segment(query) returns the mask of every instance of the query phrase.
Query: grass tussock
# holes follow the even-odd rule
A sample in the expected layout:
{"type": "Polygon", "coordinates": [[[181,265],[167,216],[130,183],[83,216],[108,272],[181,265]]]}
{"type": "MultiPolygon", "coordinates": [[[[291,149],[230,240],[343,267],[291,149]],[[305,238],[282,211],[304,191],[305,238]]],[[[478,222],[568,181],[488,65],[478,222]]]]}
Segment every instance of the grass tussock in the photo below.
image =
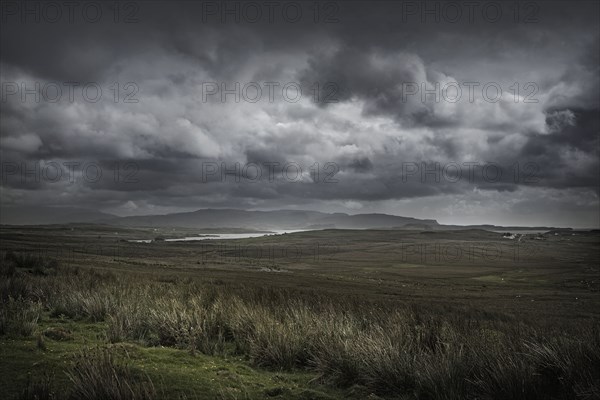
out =
{"type": "Polygon", "coordinates": [[[148,400],[156,398],[156,392],[152,381],[142,373],[134,370],[110,348],[103,348],[80,353],[74,365],[67,374],[72,384],[70,399],[75,400],[148,400]]]}
{"type": "Polygon", "coordinates": [[[19,396],[17,400],[56,400],[58,397],[52,388],[51,381],[52,383],[52,377],[50,374],[46,374],[39,378],[35,378],[35,379],[28,375],[28,381],[27,385],[23,390],[19,396]]]}
{"type": "Polygon", "coordinates": [[[33,335],[38,325],[43,309],[41,303],[20,298],[16,299],[11,297],[1,303],[0,312],[0,335],[10,335],[27,337],[33,335]]]}

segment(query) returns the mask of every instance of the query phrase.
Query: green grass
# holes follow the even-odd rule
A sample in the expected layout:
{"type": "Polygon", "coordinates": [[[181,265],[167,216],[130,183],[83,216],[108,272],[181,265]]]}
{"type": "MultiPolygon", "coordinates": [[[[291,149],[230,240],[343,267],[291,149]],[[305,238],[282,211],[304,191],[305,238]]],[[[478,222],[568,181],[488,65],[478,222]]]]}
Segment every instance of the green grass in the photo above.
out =
{"type": "Polygon", "coordinates": [[[53,393],[67,393],[72,385],[66,373],[75,365],[82,351],[88,353],[101,349],[109,349],[121,359],[125,359],[131,369],[149,377],[156,387],[157,398],[230,399],[260,398],[323,399],[338,398],[342,396],[341,391],[309,383],[314,376],[306,371],[281,372],[253,368],[244,357],[214,357],[179,349],[160,347],[146,347],[133,343],[108,344],[105,338],[106,324],[56,319],[47,315],[37,328],[42,332],[53,327],[72,331],[72,340],[60,341],[45,338],[45,350],[39,349],[35,338],[0,337],[0,390],[4,399],[17,398],[27,386],[29,379],[42,379],[47,372],[53,371],[51,385],[53,393]]]}

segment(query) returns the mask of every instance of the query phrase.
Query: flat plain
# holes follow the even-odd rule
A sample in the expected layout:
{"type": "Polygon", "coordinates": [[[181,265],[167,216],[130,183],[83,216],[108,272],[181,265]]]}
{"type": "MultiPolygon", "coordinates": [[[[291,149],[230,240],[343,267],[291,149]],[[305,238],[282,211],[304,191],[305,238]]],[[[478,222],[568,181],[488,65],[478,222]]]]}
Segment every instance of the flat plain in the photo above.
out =
{"type": "Polygon", "coordinates": [[[235,240],[165,241],[212,232],[187,229],[121,227],[73,224],[44,226],[1,226],[0,245],[3,262],[0,391],[10,398],[34,398],[32,393],[47,393],[68,398],[336,398],[598,398],[600,369],[600,232],[566,231],[512,235],[479,230],[443,231],[391,230],[318,230],[235,240]],[[118,371],[123,381],[113,382],[110,371],[118,371]],[[101,388],[112,387],[110,397],[101,388]]]}

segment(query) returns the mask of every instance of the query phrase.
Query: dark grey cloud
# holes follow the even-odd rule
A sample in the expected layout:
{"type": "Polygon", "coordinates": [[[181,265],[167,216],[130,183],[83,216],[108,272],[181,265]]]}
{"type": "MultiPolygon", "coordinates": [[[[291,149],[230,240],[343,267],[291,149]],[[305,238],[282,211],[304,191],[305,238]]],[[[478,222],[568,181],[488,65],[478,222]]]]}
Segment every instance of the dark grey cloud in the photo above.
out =
{"type": "MultiPolygon", "coordinates": [[[[503,215],[514,224],[512,212],[528,210],[534,214],[515,220],[525,223],[558,214],[562,224],[585,225],[598,218],[599,135],[600,129],[599,4],[591,1],[532,2],[540,9],[522,8],[516,23],[512,2],[501,2],[503,17],[494,24],[482,16],[481,9],[493,2],[480,2],[470,22],[462,2],[463,17],[455,23],[407,14],[410,6],[421,2],[342,1],[322,9],[316,24],[311,2],[300,2],[304,15],[294,24],[275,13],[274,22],[221,22],[217,16],[205,14],[207,2],[176,2],[138,2],[137,23],[114,23],[111,6],[105,4],[105,15],[98,23],[89,23],[76,16],[76,23],[22,23],[8,14],[0,29],[0,76],[3,86],[0,153],[3,164],[1,205],[69,205],[124,214],[177,211],[204,207],[297,208],[383,211],[459,222],[487,222],[488,216],[500,224],[503,215]],[[87,179],[80,170],[72,182],[22,176],[24,167],[55,162],[61,165],[72,161],[102,169],[102,180],[87,179]],[[64,94],[56,103],[8,94],[8,84],[25,83],[31,89],[37,81],[42,87],[79,81],[73,102],[64,94]],[[465,86],[460,102],[436,101],[435,96],[407,95],[407,84],[443,87],[451,82],[478,82],[474,101],[469,101],[465,86]],[[255,81],[263,90],[258,102],[235,101],[235,95],[206,94],[207,82],[234,88],[237,81],[241,87],[255,81]],[[88,81],[103,89],[99,102],[86,101],[79,88],[88,81]],[[496,103],[482,99],[481,87],[490,82],[504,90],[496,103]],[[288,83],[301,85],[303,95],[296,103],[286,99],[282,89],[288,83]],[[114,165],[131,167],[123,173],[133,180],[115,179],[114,165]],[[265,82],[277,82],[272,102],[265,82]],[[472,178],[467,176],[470,162],[480,165],[472,178]],[[262,177],[255,180],[255,172],[249,164],[262,166],[262,177]],[[293,180],[283,173],[292,174],[298,166],[303,172],[293,180]],[[533,10],[538,22],[524,23],[533,10]],[[337,22],[322,21],[331,11],[337,22]],[[519,97],[514,95],[514,82],[519,83],[519,97]],[[492,176],[499,165],[503,176],[492,176]],[[124,102],[128,94],[138,102],[124,102]],[[530,94],[537,102],[524,102],[530,94]]],[[[444,7],[443,2],[428,2],[433,7],[444,7]]]]}

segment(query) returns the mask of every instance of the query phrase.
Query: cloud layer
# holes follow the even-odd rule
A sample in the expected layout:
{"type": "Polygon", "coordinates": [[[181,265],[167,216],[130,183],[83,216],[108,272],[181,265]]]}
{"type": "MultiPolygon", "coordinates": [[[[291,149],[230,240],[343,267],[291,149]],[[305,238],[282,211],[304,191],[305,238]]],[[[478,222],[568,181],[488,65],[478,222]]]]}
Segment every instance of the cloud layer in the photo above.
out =
{"type": "Polygon", "coordinates": [[[476,9],[471,22],[466,11],[457,23],[448,22],[448,14],[435,21],[435,10],[444,2],[431,2],[433,13],[422,15],[402,2],[336,2],[316,12],[305,3],[287,2],[290,14],[298,4],[304,13],[296,23],[274,10],[272,23],[263,2],[256,3],[264,13],[258,23],[249,22],[240,2],[234,2],[223,23],[207,2],[140,2],[134,12],[137,23],[114,22],[114,9],[107,8],[99,21],[91,24],[75,13],[75,22],[24,21],[4,9],[1,42],[2,117],[1,121],[2,207],[52,205],[88,208],[125,215],[169,212],[207,207],[231,207],[261,209],[291,208],[352,212],[381,212],[435,219],[443,223],[475,223],[598,226],[599,144],[599,5],[593,2],[539,2],[537,9],[523,9],[516,23],[514,11],[503,7],[503,18],[493,23],[476,9]],[[522,21],[534,15],[537,22],[522,21]]]}

